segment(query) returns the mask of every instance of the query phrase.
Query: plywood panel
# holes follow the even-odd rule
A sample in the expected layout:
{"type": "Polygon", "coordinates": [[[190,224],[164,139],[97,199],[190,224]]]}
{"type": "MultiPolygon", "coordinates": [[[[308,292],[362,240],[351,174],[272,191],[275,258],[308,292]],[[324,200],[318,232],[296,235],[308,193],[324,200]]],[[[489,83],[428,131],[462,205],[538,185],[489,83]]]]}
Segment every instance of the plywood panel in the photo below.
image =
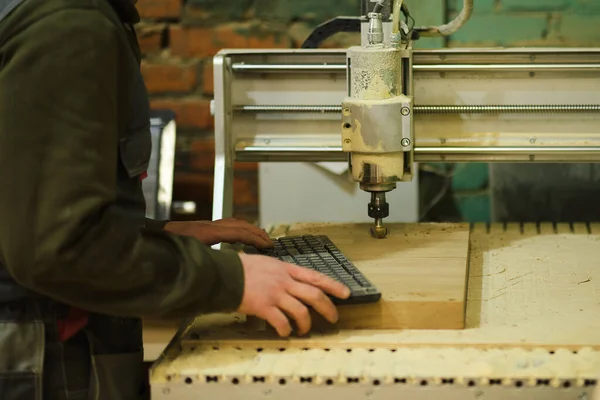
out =
{"type": "Polygon", "coordinates": [[[469,229],[467,224],[389,224],[389,235],[384,239],[371,239],[368,224],[300,224],[291,226],[285,231],[287,236],[308,234],[328,236],[339,248],[382,292],[382,301],[372,304],[339,306],[340,319],[337,325],[338,329],[463,329],[465,322],[466,281],[467,276],[469,229]]]}
{"type": "Polygon", "coordinates": [[[268,330],[257,332],[242,324],[202,334],[202,343],[223,346],[287,347],[368,348],[428,347],[527,348],[565,349],[578,350],[588,347],[600,350],[600,249],[600,225],[557,225],[555,230],[530,224],[502,226],[494,225],[488,230],[484,225],[474,225],[471,236],[470,263],[466,325],[465,330],[391,330],[379,331],[352,329],[338,329],[314,333],[304,338],[281,339],[268,330]]]}

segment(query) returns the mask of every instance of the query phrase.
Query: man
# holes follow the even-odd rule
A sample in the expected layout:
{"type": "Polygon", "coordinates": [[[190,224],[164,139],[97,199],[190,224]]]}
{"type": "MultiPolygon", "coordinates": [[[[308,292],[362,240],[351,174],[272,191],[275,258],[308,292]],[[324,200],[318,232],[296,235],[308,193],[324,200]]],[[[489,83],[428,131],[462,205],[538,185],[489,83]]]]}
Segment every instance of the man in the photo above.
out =
{"type": "Polygon", "coordinates": [[[132,25],[140,19],[131,0],[0,0],[0,299],[0,398],[4,400],[28,399],[136,399],[141,395],[142,342],[140,316],[183,316],[214,312],[237,311],[265,319],[283,336],[291,333],[289,318],[296,320],[300,335],[310,330],[307,304],[333,322],[337,319],[337,311],[324,292],[343,298],[349,295],[347,288],[319,274],[265,257],[213,250],[207,246],[217,242],[241,242],[261,247],[271,245],[265,233],[243,222],[231,220],[208,223],[163,223],[146,220],[141,184],[150,153],[148,100],[139,68],[140,55],[132,25]]]}

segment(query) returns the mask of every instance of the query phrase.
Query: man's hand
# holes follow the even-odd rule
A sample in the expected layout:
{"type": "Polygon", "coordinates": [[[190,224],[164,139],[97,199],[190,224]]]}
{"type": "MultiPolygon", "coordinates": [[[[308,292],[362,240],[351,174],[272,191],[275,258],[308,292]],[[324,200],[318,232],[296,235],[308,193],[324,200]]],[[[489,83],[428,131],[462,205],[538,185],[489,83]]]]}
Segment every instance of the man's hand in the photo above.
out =
{"type": "Polygon", "coordinates": [[[165,230],[176,234],[194,237],[209,246],[219,243],[241,243],[259,248],[273,247],[273,244],[266,232],[255,226],[245,221],[233,219],[224,219],[215,221],[170,222],[165,225],[165,230]]]}
{"type": "Polygon", "coordinates": [[[244,295],[238,311],[243,314],[255,316],[265,320],[276,329],[279,335],[285,337],[290,335],[292,330],[288,316],[294,319],[298,327],[298,333],[302,335],[307,334],[311,327],[311,319],[307,305],[311,307],[325,317],[329,322],[334,323],[338,321],[338,311],[326,293],[342,299],[347,298],[350,294],[350,290],[344,285],[318,272],[291,264],[285,263],[274,258],[257,255],[240,254],[245,276],[244,295]]]}

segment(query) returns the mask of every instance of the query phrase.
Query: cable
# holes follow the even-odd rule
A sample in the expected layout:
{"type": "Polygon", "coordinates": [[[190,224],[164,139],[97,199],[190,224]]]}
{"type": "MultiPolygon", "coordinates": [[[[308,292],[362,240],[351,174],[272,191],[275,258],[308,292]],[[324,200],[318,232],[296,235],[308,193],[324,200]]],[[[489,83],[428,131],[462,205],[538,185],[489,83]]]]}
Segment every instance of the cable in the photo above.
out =
{"type": "Polygon", "coordinates": [[[454,33],[463,26],[464,26],[469,19],[472,13],[473,9],[473,0],[463,0],[463,7],[459,15],[453,20],[446,24],[438,26],[422,27],[416,28],[416,31],[420,33],[421,36],[433,37],[440,36],[448,36],[454,33]]]}
{"type": "Polygon", "coordinates": [[[427,215],[443,198],[446,194],[450,188],[452,183],[452,178],[461,171],[461,165],[448,165],[451,171],[442,170],[423,164],[418,168],[422,171],[434,174],[440,176],[444,178],[444,184],[438,192],[425,208],[421,211],[419,220],[422,221],[427,215]]]}
{"type": "Polygon", "coordinates": [[[392,17],[392,35],[397,34],[401,31],[400,26],[400,22],[401,20],[400,15],[403,2],[403,0],[393,0],[392,17]]]}
{"type": "Polygon", "coordinates": [[[386,0],[378,0],[373,9],[373,12],[376,13],[381,13],[382,11],[386,0]]]}

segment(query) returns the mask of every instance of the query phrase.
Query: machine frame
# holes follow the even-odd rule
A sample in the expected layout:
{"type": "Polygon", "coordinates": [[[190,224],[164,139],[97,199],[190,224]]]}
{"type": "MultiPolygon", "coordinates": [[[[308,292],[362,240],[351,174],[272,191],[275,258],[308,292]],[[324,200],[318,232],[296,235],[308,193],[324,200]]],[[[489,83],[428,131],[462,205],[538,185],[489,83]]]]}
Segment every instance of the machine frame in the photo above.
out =
{"type": "MultiPolygon", "coordinates": [[[[414,50],[413,58],[415,142],[413,148],[415,162],[600,162],[600,102],[596,99],[600,88],[600,48],[513,48],[509,49],[466,49],[414,50]]],[[[347,91],[346,50],[222,50],[214,58],[215,91],[212,109],[215,119],[215,158],[213,209],[213,220],[231,217],[233,212],[233,164],[238,161],[264,162],[277,161],[304,162],[347,161],[347,154],[342,152],[340,127],[342,102],[347,91]]]]}

